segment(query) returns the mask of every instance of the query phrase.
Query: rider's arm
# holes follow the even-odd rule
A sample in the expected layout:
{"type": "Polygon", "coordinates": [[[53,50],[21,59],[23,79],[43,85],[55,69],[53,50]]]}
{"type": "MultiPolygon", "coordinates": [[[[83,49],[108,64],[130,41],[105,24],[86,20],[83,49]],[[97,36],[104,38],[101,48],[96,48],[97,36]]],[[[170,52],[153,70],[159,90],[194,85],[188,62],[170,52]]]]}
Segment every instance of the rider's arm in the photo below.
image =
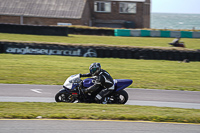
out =
{"type": "Polygon", "coordinates": [[[89,73],[85,74],[80,74],[80,77],[89,77],[93,76],[89,73]]]}

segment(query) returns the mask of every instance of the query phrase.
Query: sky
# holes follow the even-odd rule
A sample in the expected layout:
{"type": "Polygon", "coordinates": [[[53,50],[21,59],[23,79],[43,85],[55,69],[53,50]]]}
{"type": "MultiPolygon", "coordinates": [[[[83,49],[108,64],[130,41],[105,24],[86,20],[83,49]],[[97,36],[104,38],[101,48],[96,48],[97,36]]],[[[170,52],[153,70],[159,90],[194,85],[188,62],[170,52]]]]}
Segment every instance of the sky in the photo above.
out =
{"type": "Polygon", "coordinates": [[[200,0],[151,0],[152,3],[151,10],[152,13],[178,13],[195,14],[200,14],[200,0]]]}

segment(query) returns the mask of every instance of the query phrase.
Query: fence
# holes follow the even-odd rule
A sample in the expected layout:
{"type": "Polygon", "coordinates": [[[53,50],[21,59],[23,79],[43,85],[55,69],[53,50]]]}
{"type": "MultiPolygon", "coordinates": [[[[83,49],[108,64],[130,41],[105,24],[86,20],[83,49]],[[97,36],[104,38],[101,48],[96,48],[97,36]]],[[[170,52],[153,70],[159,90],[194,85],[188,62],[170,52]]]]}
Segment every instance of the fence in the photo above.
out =
{"type": "Polygon", "coordinates": [[[68,27],[64,27],[52,26],[43,26],[29,25],[25,25],[9,24],[0,24],[0,32],[3,33],[11,33],[24,34],[41,35],[49,35],[64,36],[68,36],[68,27]]]}
{"type": "Polygon", "coordinates": [[[122,29],[115,29],[114,32],[115,36],[126,36],[141,37],[170,37],[174,38],[178,37],[185,38],[200,38],[200,32],[183,31],[162,31],[146,30],[138,30],[122,29]]]}
{"type": "Polygon", "coordinates": [[[79,28],[69,27],[68,30],[69,28],[69,32],[67,33],[72,34],[88,35],[101,35],[110,36],[114,36],[114,30],[110,29],[89,29],[79,28]]]}

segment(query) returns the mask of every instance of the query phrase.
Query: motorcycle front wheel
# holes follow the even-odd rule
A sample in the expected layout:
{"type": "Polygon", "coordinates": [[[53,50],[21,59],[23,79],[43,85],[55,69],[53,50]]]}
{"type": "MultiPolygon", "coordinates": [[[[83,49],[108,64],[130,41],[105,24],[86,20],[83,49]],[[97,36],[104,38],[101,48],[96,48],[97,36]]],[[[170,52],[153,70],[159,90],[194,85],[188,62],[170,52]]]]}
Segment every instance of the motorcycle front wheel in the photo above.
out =
{"type": "Polygon", "coordinates": [[[74,98],[71,94],[60,92],[58,92],[55,96],[55,101],[58,102],[63,102],[72,103],[76,100],[74,98]]]}

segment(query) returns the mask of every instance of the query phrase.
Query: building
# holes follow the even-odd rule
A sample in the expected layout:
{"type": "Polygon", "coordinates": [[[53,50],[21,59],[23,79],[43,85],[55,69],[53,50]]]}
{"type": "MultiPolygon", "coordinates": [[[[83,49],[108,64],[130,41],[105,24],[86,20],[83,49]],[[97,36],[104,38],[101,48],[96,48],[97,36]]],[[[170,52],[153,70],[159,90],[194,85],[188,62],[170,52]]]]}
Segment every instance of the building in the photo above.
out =
{"type": "Polygon", "coordinates": [[[0,23],[26,24],[37,25],[59,25],[57,24],[66,25],[84,25],[89,26],[110,27],[120,27],[143,28],[150,28],[150,14],[151,0],[0,0],[0,23]]]}

